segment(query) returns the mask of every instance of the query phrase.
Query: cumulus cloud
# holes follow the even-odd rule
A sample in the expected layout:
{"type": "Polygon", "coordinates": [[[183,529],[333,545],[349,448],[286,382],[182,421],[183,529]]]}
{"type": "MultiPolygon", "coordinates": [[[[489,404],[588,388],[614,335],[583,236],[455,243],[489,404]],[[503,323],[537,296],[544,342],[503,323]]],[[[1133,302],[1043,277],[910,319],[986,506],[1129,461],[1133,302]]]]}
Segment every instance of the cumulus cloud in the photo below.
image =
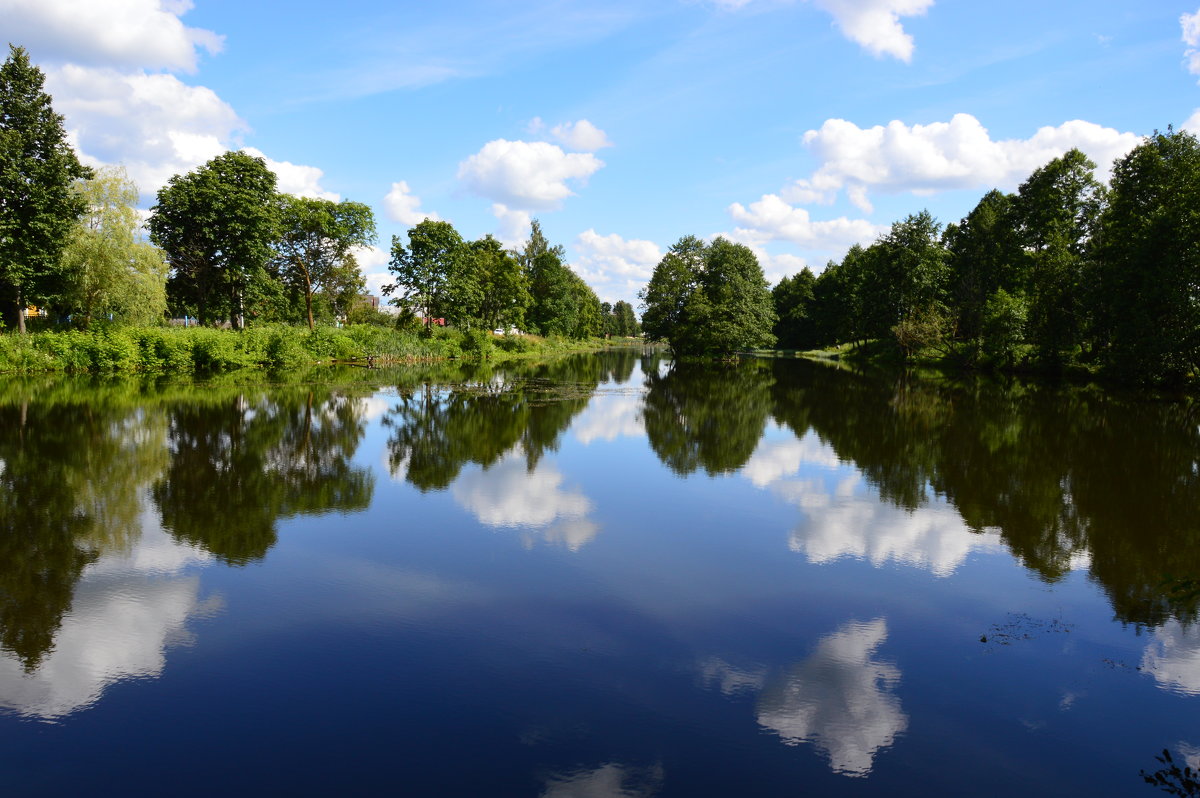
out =
{"type": "Polygon", "coordinates": [[[618,277],[632,277],[644,282],[650,278],[656,265],[661,259],[663,253],[655,243],[649,240],[625,239],[618,234],[600,235],[593,229],[588,229],[579,235],[574,243],[574,249],[577,254],[573,267],[585,280],[606,282],[618,277]]]}
{"type": "Polygon", "coordinates": [[[645,430],[641,412],[644,397],[637,395],[612,395],[595,397],[572,426],[572,431],[579,442],[586,445],[598,440],[609,442],[622,437],[636,438],[645,436],[645,430]]]}
{"type": "Polygon", "coordinates": [[[324,175],[324,171],[316,167],[296,164],[286,161],[275,161],[256,148],[246,147],[242,151],[253,156],[263,158],[268,166],[277,176],[277,191],[302,197],[340,201],[340,194],[327,191],[320,186],[320,182],[324,175]]]}
{"type": "Polygon", "coordinates": [[[835,24],[847,38],[862,46],[877,57],[890,56],[910,63],[914,49],[913,38],[902,28],[900,17],[923,15],[933,4],[934,0],[813,0],[814,4],[832,15],[835,24]]]}
{"type": "Polygon", "coordinates": [[[406,181],[393,182],[390,190],[384,198],[384,207],[387,217],[393,221],[412,227],[427,219],[434,221],[440,221],[440,217],[435,212],[427,212],[420,210],[421,201],[419,197],[412,193],[406,181]]]}
{"type": "Polygon", "coordinates": [[[225,151],[227,141],[246,126],[232,108],[208,88],[188,86],[170,74],[122,73],[112,69],[68,65],[47,72],[47,88],[54,96],[56,109],[64,114],[69,135],[85,162],[95,165],[122,163],[143,192],[152,192],[164,185],[171,176],[190,170],[225,151]]]}
{"type": "Polygon", "coordinates": [[[571,150],[586,152],[592,152],[599,149],[613,146],[604,131],[598,128],[585,118],[576,122],[557,125],[550,132],[552,137],[571,150]]]}
{"type": "Polygon", "coordinates": [[[1186,627],[1173,619],[1154,631],[1153,640],[1146,646],[1141,663],[1141,670],[1151,674],[1161,687],[1172,691],[1190,695],[1200,695],[1200,628],[1194,626],[1186,627]]]}
{"type": "Polygon", "coordinates": [[[523,246],[531,230],[532,217],[528,211],[511,208],[501,203],[494,203],[491,208],[491,212],[498,219],[500,226],[495,236],[506,248],[515,249],[523,246]]]}
{"type": "Polygon", "coordinates": [[[595,537],[600,527],[587,517],[593,509],[592,502],[578,490],[567,490],[563,488],[564,475],[543,460],[532,473],[528,470],[524,455],[518,448],[488,469],[474,467],[462,474],[451,487],[451,493],[458,504],[471,512],[485,525],[497,527],[515,527],[530,531],[539,531],[547,542],[563,544],[572,551],[576,551],[595,537]]]}
{"type": "Polygon", "coordinates": [[[508,207],[526,211],[555,209],[574,192],[567,185],[567,181],[584,181],[603,166],[603,162],[590,153],[566,153],[558,146],[545,142],[512,141],[497,139],[485,144],[481,150],[460,163],[457,176],[470,191],[508,207]]]}
{"type": "Polygon", "coordinates": [[[387,269],[391,254],[386,250],[375,246],[355,247],[352,252],[367,282],[366,290],[370,294],[376,296],[382,296],[382,287],[394,282],[394,277],[387,269]]]}
{"type": "Polygon", "coordinates": [[[1182,31],[1182,40],[1189,47],[1185,52],[1188,69],[1192,74],[1200,74],[1200,9],[1196,12],[1191,14],[1185,13],[1181,15],[1180,20],[1182,31]]]}
{"type": "MultiPolygon", "coordinates": [[[[924,194],[951,189],[999,187],[1012,190],[1035,169],[1074,147],[1083,151],[1097,164],[1099,177],[1106,180],[1112,162],[1140,143],[1140,136],[1080,120],[1072,120],[1055,127],[1042,127],[1028,139],[993,140],[985,127],[974,116],[960,112],[948,122],[908,125],[898,120],[864,129],[844,119],[828,119],[819,129],[807,131],[803,140],[821,164],[811,177],[799,180],[782,192],[783,199],[797,203],[830,202],[843,189],[858,206],[870,209],[867,190],[924,194]]],[[[767,206],[777,217],[784,214],[778,202],[767,206]]]]}
{"type": "Polygon", "coordinates": [[[210,31],[185,26],[179,17],[193,6],[187,0],[0,0],[0,15],[7,40],[22,43],[38,61],[68,62],[90,66],[181,69],[191,72],[196,69],[198,48],[214,54],[221,50],[224,38],[210,31]]]}
{"type": "Polygon", "coordinates": [[[757,722],[775,733],[788,745],[811,743],[828,757],[830,767],[834,772],[853,777],[869,775],[877,752],[893,745],[897,737],[906,730],[908,720],[894,691],[902,675],[894,664],[877,659],[875,654],[888,637],[886,619],[878,618],[868,623],[850,622],[820,640],[815,651],[808,659],[768,682],[760,695],[757,707],[757,722]]]}
{"type": "Polygon", "coordinates": [[[0,654],[0,706],[26,716],[49,719],[60,718],[97,703],[108,686],[132,678],[155,678],[165,669],[167,648],[188,640],[187,620],[214,610],[215,603],[201,600],[199,576],[178,573],[190,566],[209,562],[212,558],[198,548],[177,543],[158,528],[144,527],[143,535],[128,553],[106,554],[86,569],[74,592],[71,609],[56,632],[54,646],[34,672],[28,674],[15,658],[0,654]]]}
{"type": "Polygon", "coordinates": [[[734,232],[735,240],[747,240],[759,243],[767,241],[787,241],[807,248],[832,251],[847,248],[855,243],[873,240],[883,229],[864,219],[851,219],[843,216],[832,220],[814,221],[806,209],[792,206],[776,194],[767,194],[747,207],[739,203],[732,203],[728,209],[730,217],[741,226],[734,232]]]}

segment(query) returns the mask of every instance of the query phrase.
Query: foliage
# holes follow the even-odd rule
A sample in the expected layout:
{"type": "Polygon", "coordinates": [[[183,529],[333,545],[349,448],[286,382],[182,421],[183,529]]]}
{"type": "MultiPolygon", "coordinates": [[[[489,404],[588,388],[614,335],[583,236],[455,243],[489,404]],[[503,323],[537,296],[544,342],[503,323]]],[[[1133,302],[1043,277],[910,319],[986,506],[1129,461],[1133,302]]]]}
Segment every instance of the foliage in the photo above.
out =
{"type": "Polygon", "coordinates": [[[158,193],[149,222],[150,238],[163,249],[173,272],[168,288],[170,302],[177,312],[194,314],[205,324],[224,317],[235,328],[244,328],[248,299],[252,298],[258,285],[273,282],[266,268],[272,257],[278,222],[278,205],[275,192],[276,178],[263,159],[232,150],[211,160],[186,175],[175,175],[158,193]]]}
{"type": "Polygon", "coordinates": [[[31,63],[25,49],[10,45],[10,55],[0,68],[0,305],[3,309],[3,323],[19,332],[25,333],[25,306],[31,302],[41,303],[60,292],[61,255],[72,225],[85,206],[82,198],[71,190],[73,181],[91,176],[91,171],[80,163],[66,136],[62,116],[53,111],[50,97],[44,90],[44,74],[31,63]]]}
{"type": "Polygon", "coordinates": [[[469,309],[479,301],[479,287],[470,268],[470,250],[459,234],[449,222],[426,219],[408,231],[408,245],[393,235],[389,270],[396,275],[397,282],[384,287],[384,295],[400,294],[391,302],[404,310],[419,311],[424,318],[445,318],[452,323],[469,320],[469,309]]]}
{"type": "Polygon", "coordinates": [[[1114,165],[1110,203],[1104,213],[1097,282],[1098,337],[1110,347],[1105,359],[1118,374],[1135,381],[1177,382],[1200,368],[1200,201],[1200,143],[1190,132],[1169,130],[1152,135],[1114,165]]]}
{"type": "Polygon", "coordinates": [[[1163,749],[1161,756],[1154,757],[1163,767],[1151,774],[1143,770],[1140,774],[1144,782],[1169,794],[1186,798],[1200,796],[1200,773],[1186,765],[1182,768],[1174,761],[1169,749],[1163,749]]]}
{"type": "Polygon", "coordinates": [[[471,269],[480,288],[478,295],[478,308],[471,308],[471,315],[479,320],[485,329],[523,329],[526,311],[532,301],[527,280],[520,263],[514,254],[503,249],[502,245],[491,234],[470,243],[471,269]]]}
{"type": "Polygon", "coordinates": [[[773,344],[775,337],[771,330],[776,320],[770,293],[757,259],[749,248],[720,237],[708,245],[688,235],[675,244],[659,263],[649,283],[640,296],[644,307],[643,326],[648,336],[666,339],[678,355],[720,356],[773,344]]]}
{"type": "Polygon", "coordinates": [[[166,286],[167,268],[160,250],[146,242],[138,240],[137,187],[120,167],[105,167],[90,179],[76,184],[73,189],[82,200],[86,209],[69,234],[63,254],[64,290],[57,310],[71,316],[73,322],[86,329],[95,320],[107,317],[137,326],[163,321],[166,310],[166,286]]]}
{"type": "Polygon", "coordinates": [[[356,297],[366,286],[352,254],[352,248],[368,245],[375,240],[375,223],[371,209],[364,204],[350,201],[335,202],[325,199],[298,197],[284,194],[279,197],[279,231],[275,246],[275,263],[287,284],[303,292],[308,325],[311,330],[315,328],[313,317],[313,293],[321,291],[338,298],[336,311],[349,310],[349,303],[344,297],[356,297]]]}
{"type": "Polygon", "coordinates": [[[816,284],[816,276],[805,266],[800,272],[791,277],[784,277],[772,290],[772,298],[777,317],[773,331],[781,348],[790,349],[810,349],[819,343],[811,314],[814,302],[814,291],[816,284]]]}

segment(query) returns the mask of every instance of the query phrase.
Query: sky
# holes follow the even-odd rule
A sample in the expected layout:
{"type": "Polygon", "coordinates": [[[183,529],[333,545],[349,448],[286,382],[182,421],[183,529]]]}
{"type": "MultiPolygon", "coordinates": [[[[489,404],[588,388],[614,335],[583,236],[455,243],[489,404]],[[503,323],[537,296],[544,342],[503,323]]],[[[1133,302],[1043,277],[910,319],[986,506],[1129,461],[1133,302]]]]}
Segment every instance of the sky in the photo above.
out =
{"type": "Polygon", "coordinates": [[[633,302],[667,249],[684,235],[725,236],[754,248],[771,284],[807,266],[817,273],[854,243],[868,244],[896,221],[927,208],[942,223],[958,221],[992,188],[1014,191],[1033,170],[1074,146],[1088,154],[1105,180],[1112,163],[1147,135],[1171,125],[1200,132],[1200,5],[1159,0],[1010,0],[1005,3],[953,0],[557,0],[443,2],[202,0],[0,0],[0,40],[24,47],[47,76],[46,86],[82,159],[91,166],[122,164],[137,183],[146,209],[165,182],[232,148],[266,158],[286,193],[368,203],[375,211],[380,240],[358,255],[373,293],[387,282],[390,242],[426,217],[450,221],[467,240],[491,235],[519,247],[533,217],[605,302],[633,302]]]}

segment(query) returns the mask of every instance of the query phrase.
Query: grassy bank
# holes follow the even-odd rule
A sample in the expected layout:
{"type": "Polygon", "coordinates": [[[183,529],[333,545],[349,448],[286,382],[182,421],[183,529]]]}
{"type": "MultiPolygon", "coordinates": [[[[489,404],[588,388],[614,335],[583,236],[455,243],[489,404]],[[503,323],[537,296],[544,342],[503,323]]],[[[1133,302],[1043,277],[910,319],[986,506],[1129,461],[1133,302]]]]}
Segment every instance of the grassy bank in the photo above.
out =
{"type": "Polygon", "coordinates": [[[127,327],[95,330],[0,334],[0,373],[27,374],[49,372],[86,373],[166,373],[203,374],[244,369],[275,369],[341,361],[408,362],[450,359],[500,359],[596,349],[613,344],[599,339],[581,341],[533,336],[496,336],[484,331],[466,332],[438,328],[430,335],[371,325],[353,325],[342,328],[323,327],[311,332],[306,328],[282,326],[255,327],[240,331],[206,328],[127,327]]]}

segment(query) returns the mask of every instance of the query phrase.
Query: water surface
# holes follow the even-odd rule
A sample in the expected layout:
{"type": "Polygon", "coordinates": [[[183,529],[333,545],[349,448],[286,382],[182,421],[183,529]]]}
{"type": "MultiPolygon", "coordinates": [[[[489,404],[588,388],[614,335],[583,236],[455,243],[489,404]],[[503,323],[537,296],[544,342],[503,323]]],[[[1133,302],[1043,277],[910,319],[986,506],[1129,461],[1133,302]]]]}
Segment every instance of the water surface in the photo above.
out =
{"type": "Polygon", "coordinates": [[[6,795],[72,795],[96,791],[140,795],[289,794],[565,796],[888,795],[1155,795],[1139,776],[1165,747],[1182,763],[1200,764],[1200,640],[1191,580],[1200,576],[1200,420],[1189,403],[1047,386],[868,375],[800,361],[758,361],[723,367],[674,365],[657,354],[626,351],[529,364],[315,372],[265,380],[233,376],[208,382],[24,380],[0,383],[0,781],[6,795]]]}

